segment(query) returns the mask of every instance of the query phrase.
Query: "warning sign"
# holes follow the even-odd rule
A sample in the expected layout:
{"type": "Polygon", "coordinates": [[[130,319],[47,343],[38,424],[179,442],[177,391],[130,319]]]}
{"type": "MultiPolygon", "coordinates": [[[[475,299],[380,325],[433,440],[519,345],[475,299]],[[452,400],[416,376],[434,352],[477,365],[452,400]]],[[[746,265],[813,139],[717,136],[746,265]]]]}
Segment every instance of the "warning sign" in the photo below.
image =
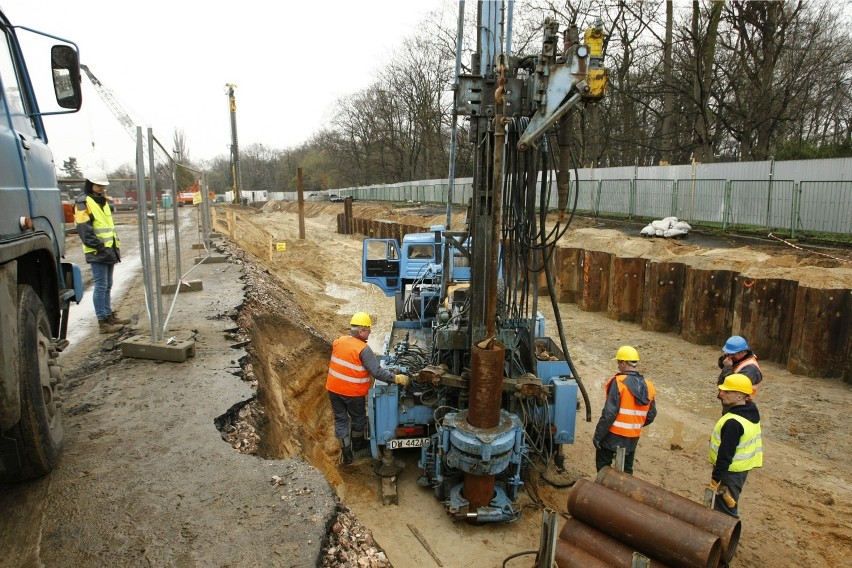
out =
{"type": "Polygon", "coordinates": [[[280,242],[282,243],[276,243],[275,245],[277,253],[278,252],[286,251],[286,243],[284,242],[280,242]]]}
{"type": "Polygon", "coordinates": [[[197,205],[201,203],[202,201],[202,196],[200,192],[195,192],[193,195],[193,200],[192,198],[193,205],[197,205]]]}

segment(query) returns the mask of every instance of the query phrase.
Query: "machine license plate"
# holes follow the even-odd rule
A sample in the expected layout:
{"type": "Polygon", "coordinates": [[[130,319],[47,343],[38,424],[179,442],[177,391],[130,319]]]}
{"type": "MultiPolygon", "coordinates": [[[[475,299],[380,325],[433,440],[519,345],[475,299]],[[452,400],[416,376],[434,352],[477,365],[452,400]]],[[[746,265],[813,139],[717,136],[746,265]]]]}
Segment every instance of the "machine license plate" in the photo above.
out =
{"type": "Polygon", "coordinates": [[[427,446],[429,445],[429,438],[424,437],[422,438],[409,438],[388,440],[386,446],[390,449],[413,448],[417,448],[427,446]]]}

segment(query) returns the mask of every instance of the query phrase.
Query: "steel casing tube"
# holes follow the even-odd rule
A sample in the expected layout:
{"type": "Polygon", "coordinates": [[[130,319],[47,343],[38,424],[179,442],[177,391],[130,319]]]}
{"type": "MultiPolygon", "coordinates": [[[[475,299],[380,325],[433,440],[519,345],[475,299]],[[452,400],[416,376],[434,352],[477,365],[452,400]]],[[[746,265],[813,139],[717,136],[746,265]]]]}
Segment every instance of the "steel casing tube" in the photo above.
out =
{"type": "Polygon", "coordinates": [[[610,467],[605,467],[597,474],[596,483],[634,499],[719,537],[722,545],[721,560],[728,563],[734,556],[741,533],[741,520],[707,508],[700,504],[643,480],[610,467]]]}
{"type": "Polygon", "coordinates": [[[568,510],[571,516],[617,539],[645,555],[675,567],[694,568],[716,568],[721,555],[721,543],[719,537],[603,486],[581,478],[573,487],[568,498],[568,510]]]}

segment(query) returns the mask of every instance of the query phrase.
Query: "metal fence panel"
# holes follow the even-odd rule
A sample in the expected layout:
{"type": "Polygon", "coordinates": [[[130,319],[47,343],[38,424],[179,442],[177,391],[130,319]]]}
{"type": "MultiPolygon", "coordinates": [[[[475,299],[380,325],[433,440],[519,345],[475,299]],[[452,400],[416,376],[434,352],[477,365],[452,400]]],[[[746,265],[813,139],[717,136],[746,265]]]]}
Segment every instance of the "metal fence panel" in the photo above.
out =
{"type": "Polygon", "coordinates": [[[724,218],[726,179],[684,179],[677,181],[676,210],[675,216],[679,219],[690,221],[702,221],[723,224],[724,218]]]}
{"type": "Polygon", "coordinates": [[[675,186],[673,180],[657,179],[637,179],[635,183],[635,205],[634,212],[636,216],[660,219],[673,215],[673,206],[675,186]]]}
{"type": "Polygon", "coordinates": [[[801,186],[801,194],[799,214],[799,226],[800,230],[839,233],[852,233],[852,181],[802,181],[801,186]]]}
{"type": "Polygon", "coordinates": [[[731,184],[731,189],[729,201],[728,221],[731,227],[766,226],[770,211],[769,190],[769,180],[733,180],[731,184]]]}
{"type": "Polygon", "coordinates": [[[631,180],[627,179],[619,180],[602,180],[600,187],[600,203],[599,210],[603,212],[628,215],[631,213],[631,180]]]}

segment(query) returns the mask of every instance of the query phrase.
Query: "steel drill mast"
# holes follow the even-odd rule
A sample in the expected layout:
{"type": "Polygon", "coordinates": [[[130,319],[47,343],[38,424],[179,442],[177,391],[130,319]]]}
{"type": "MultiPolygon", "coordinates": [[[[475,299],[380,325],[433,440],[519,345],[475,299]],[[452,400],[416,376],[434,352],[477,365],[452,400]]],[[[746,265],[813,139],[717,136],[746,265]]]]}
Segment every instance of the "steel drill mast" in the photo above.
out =
{"type": "Polygon", "coordinates": [[[236,84],[225,84],[229,100],[231,136],[231,170],[233,183],[234,199],[234,203],[240,203],[240,196],[242,188],[241,181],[241,173],[236,119],[236,106],[234,93],[236,84]]]}

